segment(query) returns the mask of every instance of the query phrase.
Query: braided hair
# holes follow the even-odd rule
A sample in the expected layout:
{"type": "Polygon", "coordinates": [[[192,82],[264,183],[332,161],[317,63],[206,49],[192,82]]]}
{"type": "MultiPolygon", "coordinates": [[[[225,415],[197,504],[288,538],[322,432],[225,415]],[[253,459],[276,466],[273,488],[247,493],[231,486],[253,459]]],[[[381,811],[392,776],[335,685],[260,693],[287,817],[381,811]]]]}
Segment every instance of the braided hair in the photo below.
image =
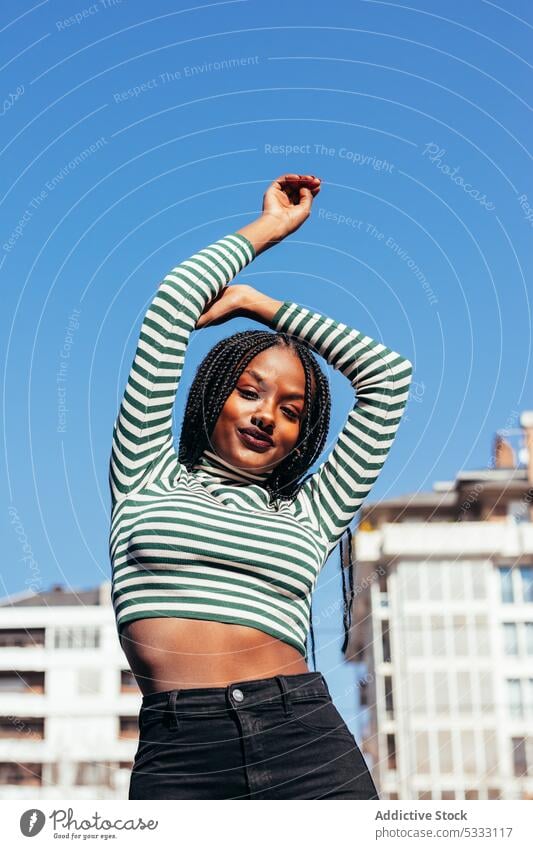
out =
{"type": "MultiPolygon", "coordinates": [[[[301,423],[298,444],[273,470],[269,476],[261,485],[268,491],[270,503],[293,500],[311,473],[301,480],[301,477],[319,456],[326,440],[330,423],[331,398],[327,380],[307,343],[286,333],[257,330],[248,330],[236,333],[219,341],[208,353],[197,368],[186,403],[178,453],[179,462],[190,472],[203,451],[210,445],[210,438],[224,404],[235,387],[242,372],[251,360],[263,351],[275,345],[284,345],[299,357],[305,373],[305,414],[301,423]],[[313,376],[315,391],[311,391],[313,376]]],[[[344,641],[341,650],[343,654],[347,646],[351,624],[351,614],[354,594],[351,555],[351,534],[348,528],[346,546],[341,545],[340,565],[342,577],[344,641]],[[348,588],[345,582],[348,573],[348,588]]],[[[311,613],[310,624],[313,664],[316,671],[315,642],[311,613]]]]}

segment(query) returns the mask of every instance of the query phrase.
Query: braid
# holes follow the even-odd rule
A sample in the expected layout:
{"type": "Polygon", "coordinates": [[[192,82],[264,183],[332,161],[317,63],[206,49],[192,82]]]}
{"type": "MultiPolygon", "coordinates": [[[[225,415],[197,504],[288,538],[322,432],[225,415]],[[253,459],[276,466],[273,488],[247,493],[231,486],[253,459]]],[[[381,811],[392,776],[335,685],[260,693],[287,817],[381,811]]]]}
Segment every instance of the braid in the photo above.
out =
{"type": "Polygon", "coordinates": [[[351,619],[354,596],[354,565],[352,561],[352,553],[353,549],[352,538],[352,532],[348,526],[346,534],[340,542],[343,610],[344,641],[341,650],[343,654],[347,649],[351,626],[351,619]],[[346,585],[346,578],[345,569],[348,574],[348,588],[346,585]],[[343,556],[343,550],[347,555],[345,559],[343,556]],[[341,545],[344,539],[345,545],[341,545]]]}
{"type": "Polygon", "coordinates": [[[313,628],[312,617],[312,603],[311,601],[310,612],[310,632],[312,648],[313,668],[315,672],[317,669],[316,659],[315,646],[315,640],[313,628]]]}
{"type": "MultiPolygon", "coordinates": [[[[331,403],[328,381],[307,342],[285,333],[256,330],[244,330],[219,341],[207,354],[197,368],[186,402],[178,452],[179,462],[190,472],[198,459],[210,444],[211,435],[226,401],[234,389],[241,374],[251,360],[263,351],[275,345],[285,345],[299,357],[305,373],[305,416],[301,424],[299,439],[295,449],[277,465],[261,485],[268,491],[270,503],[293,500],[302,486],[312,475],[302,476],[321,454],[329,430],[331,403]],[[316,385],[312,392],[312,378],[316,385]]],[[[343,621],[345,633],[342,651],[347,647],[353,591],[353,575],[350,562],[349,575],[350,593],[346,592],[341,540],[341,563],[344,611],[343,621]]],[[[316,671],[315,642],[311,612],[310,625],[313,663],[316,671]]],[[[350,552],[351,548],[351,535],[348,530],[350,552]]]]}

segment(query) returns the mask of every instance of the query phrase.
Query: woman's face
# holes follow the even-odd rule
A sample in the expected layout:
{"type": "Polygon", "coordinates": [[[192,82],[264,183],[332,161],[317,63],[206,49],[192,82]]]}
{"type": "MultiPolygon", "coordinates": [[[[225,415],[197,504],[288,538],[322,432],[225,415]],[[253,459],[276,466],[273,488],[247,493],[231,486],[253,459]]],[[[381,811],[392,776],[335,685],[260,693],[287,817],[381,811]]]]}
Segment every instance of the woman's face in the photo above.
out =
{"type": "MultiPolygon", "coordinates": [[[[219,416],[211,437],[210,446],[221,458],[240,468],[261,473],[269,473],[287,456],[298,443],[301,424],[304,418],[305,374],[303,366],[297,354],[286,346],[274,345],[254,357],[240,375],[235,388],[228,397],[219,416]],[[255,431],[263,440],[256,442],[246,437],[242,430],[255,431]]],[[[314,393],[314,375],[311,388],[314,393]]]]}

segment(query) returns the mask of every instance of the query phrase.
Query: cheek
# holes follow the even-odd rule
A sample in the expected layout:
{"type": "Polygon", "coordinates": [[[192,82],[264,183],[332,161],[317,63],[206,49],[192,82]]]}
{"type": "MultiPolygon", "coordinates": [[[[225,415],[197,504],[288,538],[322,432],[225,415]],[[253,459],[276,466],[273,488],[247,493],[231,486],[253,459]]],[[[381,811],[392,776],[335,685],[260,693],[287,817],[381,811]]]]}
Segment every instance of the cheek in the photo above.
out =
{"type": "Polygon", "coordinates": [[[239,402],[240,398],[230,395],[223,407],[219,415],[217,422],[217,427],[221,424],[230,423],[242,417],[243,412],[241,408],[241,404],[239,402]]]}

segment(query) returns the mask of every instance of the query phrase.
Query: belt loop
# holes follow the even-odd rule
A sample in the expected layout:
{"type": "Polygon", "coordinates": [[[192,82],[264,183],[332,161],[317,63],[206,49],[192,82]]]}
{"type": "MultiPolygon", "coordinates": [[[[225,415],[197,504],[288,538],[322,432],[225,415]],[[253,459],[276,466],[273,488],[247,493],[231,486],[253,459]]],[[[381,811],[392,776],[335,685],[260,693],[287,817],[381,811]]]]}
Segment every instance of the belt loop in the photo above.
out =
{"type": "Polygon", "coordinates": [[[176,709],[176,704],[179,693],[179,689],[175,689],[170,691],[170,692],[167,704],[167,724],[168,728],[173,728],[177,729],[179,727],[176,709]]]}
{"type": "Polygon", "coordinates": [[[280,687],[285,715],[290,716],[293,712],[293,708],[285,676],[281,675],[276,676],[276,678],[280,687]]]}

